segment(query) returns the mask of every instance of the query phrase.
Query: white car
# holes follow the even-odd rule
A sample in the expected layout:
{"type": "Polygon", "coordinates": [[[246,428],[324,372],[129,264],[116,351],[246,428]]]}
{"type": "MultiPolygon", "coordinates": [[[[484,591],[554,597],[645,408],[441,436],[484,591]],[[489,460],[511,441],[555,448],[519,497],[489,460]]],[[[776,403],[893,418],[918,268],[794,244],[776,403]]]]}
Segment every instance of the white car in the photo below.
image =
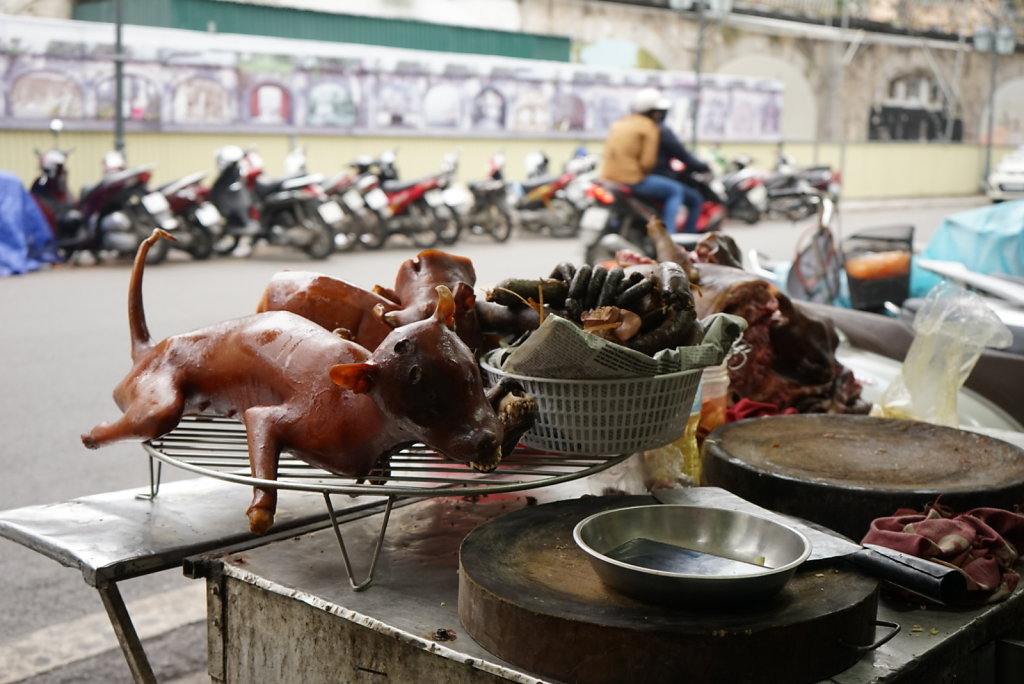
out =
{"type": "Polygon", "coordinates": [[[1024,145],[1002,159],[989,176],[987,186],[987,196],[994,202],[1024,198],[1024,145]]]}

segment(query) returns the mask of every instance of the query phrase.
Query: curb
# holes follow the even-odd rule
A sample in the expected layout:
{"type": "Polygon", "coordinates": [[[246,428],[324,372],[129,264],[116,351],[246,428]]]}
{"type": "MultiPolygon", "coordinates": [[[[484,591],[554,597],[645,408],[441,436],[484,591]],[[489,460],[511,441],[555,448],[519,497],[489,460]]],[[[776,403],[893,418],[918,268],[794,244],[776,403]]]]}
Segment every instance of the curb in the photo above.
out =
{"type": "Polygon", "coordinates": [[[969,208],[990,204],[988,198],[983,194],[969,196],[951,197],[888,198],[884,199],[858,199],[839,202],[840,211],[873,211],[881,209],[906,209],[917,208],[956,207],[969,208]]]}

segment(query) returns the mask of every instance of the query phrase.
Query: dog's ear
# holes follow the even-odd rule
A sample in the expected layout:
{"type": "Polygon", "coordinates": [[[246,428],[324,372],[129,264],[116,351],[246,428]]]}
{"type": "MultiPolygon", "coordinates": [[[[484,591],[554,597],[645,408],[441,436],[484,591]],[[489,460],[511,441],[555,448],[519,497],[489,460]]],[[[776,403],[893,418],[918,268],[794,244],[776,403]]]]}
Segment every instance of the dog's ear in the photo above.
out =
{"type": "Polygon", "coordinates": [[[366,393],[372,388],[375,374],[375,365],[368,363],[351,363],[335,365],[330,368],[330,377],[335,384],[356,394],[366,393]]]}
{"type": "Polygon", "coordinates": [[[392,328],[398,327],[400,323],[394,310],[386,309],[384,305],[379,303],[372,308],[371,312],[374,318],[380,322],[392,328]]]}
{"type": "Polygon", "coordinates": [[[435,289],[438,294],[437,305],[434,314],[434,318],[445,325],[450,329],[454,329],[455,323],[455,314],[456,310],[454,298],[450,289],[444,285],[437,285],[435,289]]]}

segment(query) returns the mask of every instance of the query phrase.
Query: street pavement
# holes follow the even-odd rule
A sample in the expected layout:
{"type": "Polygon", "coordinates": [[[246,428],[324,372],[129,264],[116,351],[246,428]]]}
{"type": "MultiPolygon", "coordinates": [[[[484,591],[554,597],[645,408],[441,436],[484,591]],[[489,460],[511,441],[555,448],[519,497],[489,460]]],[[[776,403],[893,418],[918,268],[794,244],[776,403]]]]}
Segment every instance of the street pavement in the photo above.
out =
{"type": "MultiPolygon", "coordinates": [[[[118,412],[109,395],[129,367],[126,303],[128,266],[123,263],[60,267],[0,280],[0,349],[2,388],[0,392],[0,509],[55,502],[101,492],[148,487],[148,461],[138,444],[118,444],[90,452],[81,445],[79,435],[98,422],[115,418],[118,412]]],[[[132,681],[95,591],[84,584],[80,574],[11,542],[0,539],[0,684],[114,683],[132,681]]],[[[316,263],[299,253],[262,247],[249,258],[193,262],[179,254],[146,271],[144,298],[150,328],[155,339],[252,312],[269,277],[280,269],[317,270],[366,286],[392,283],[397,266],[417,250],[394,242],[381,251],[338,254],[316,263]]],[[[159,680],[190,684],[206,680],[205,608],[200,583],[183,577],[179,571],[169,571],[121,583],[130,613],[148,626],[144,642],[159,680]]],[[[524,234],[500,245],[483,236],[468,236],[447,250],[473,259],[480,288],[509,277],[544,277],[562,260],[578,261],[582,250],[576,241],[524,234]]],[[[844,236],[871,227],[907,223],[917,226],[916,241],[923,245],[945,215],[986,204],[984,197],[844,203],[835,228],[844,236]]],[[[797,240],[815,225],[812,218],[798,223],[765,221],[753,226],[730,224],[726,229],[746,254],[751,248],[777,260],[791,260],[797,240]]],[[[165,482],[192,477],[190,473],[163,468],[165,482]]],[[[245,525],[244,511],[239,511],[239,526],[245,525]]]]}

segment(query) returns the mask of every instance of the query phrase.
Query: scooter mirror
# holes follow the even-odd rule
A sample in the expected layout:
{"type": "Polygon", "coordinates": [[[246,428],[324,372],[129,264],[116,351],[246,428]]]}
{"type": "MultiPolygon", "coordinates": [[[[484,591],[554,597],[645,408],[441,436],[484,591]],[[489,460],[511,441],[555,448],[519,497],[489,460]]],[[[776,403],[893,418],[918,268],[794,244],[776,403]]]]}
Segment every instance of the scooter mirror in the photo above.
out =
{"type": "Polygon", "coordinates": [[[458,152],[449,152],[444,157],[442,161],[442,167],[444,170],[453,172],[457,169],[459,157],[460,156],[458,152]]]}
{"type": "Polygon", "coordinates": [[[108,173],[123,170],[126,168],[126,161],[124,155],[119,151],[116,150],[105,153],[102,163],[104,172],[108,173]]]}

